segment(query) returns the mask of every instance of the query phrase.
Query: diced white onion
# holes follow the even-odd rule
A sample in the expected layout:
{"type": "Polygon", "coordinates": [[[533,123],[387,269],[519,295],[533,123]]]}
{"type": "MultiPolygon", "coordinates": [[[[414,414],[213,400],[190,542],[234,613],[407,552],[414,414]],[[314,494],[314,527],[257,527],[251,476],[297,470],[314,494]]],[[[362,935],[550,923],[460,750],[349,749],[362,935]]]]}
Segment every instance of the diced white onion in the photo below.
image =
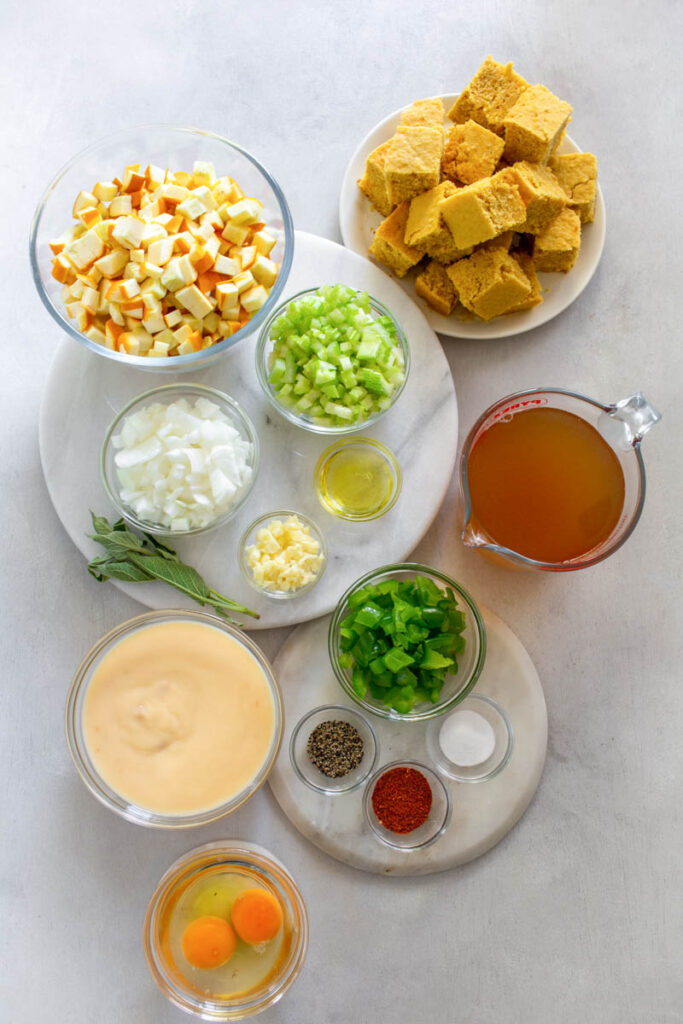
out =
{"type": "Polygon", "coordinates": [[[205,527],[224,514],[237,502],[252,478],[252,445],[242,437],[218,405],[205,398],[198,398],[193,405],[184,398],[167,405],[155,403],[130,414],[123,422],[119,433],[111,439],[116,452],[114,459],[122,502],[141,520],[180,532],[205,527]]]}

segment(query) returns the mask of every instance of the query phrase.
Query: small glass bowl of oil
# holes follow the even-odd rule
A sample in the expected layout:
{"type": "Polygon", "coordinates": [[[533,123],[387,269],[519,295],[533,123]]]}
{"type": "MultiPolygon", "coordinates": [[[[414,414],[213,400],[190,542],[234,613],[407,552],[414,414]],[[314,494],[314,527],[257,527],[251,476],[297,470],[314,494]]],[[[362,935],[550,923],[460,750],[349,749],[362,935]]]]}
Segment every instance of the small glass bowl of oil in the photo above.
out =
{"type": "Polygon", "coordinates": [[[341,519],[352,521],[368,521],[381,517],[394,506],[400,494],[402,483],[401,467],[391,450],[379,441],[366,437],[354,437],[340,440],[324,450],[317,463],[315,471],[315,487],[318,498],[327,511],[341,519]]]}

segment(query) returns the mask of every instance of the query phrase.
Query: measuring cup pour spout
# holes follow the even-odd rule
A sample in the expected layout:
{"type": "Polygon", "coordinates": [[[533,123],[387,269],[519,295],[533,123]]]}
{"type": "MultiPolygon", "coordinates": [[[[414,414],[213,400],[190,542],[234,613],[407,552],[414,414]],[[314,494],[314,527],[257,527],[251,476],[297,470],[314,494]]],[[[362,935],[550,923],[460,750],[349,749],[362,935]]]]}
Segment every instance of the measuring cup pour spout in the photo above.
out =
{"type": "Polygon", "coordinates": [[[478,530],[470,517],[465,523],[461,534],[462,540],[465,546],[473,548],[484,547],[490,543],[490,539],[478,530]]]}

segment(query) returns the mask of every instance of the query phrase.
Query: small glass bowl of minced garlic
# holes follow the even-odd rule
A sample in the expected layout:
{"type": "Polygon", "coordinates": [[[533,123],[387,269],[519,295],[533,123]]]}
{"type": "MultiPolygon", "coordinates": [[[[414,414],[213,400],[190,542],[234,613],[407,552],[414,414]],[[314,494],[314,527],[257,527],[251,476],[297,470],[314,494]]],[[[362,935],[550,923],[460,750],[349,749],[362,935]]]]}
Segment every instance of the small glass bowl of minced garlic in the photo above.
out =
{"type": "Polygon", "coordinates": [[[327,549],[323,535],[313,520],[304,514],[290,510],[276,510],[263,515],[254,520],[245,531],[240,541],[239,558],[241,569],[248,583],[260,593],[276,599],[283,599],[298,596],[311,589],[323,574],[327,560],[327,549]]]}
{"type": "Polygon", "coordinates": [[[303,716],[293,729],[290,741],[290,760],[295,773],[300,780],[315,791],[328,795],[348,793],[359,788],[376,768],[379,754],[379,745],[374,728],[365,716],[351,707],[343,705],[324,705],[313,709],[303,716]]]}

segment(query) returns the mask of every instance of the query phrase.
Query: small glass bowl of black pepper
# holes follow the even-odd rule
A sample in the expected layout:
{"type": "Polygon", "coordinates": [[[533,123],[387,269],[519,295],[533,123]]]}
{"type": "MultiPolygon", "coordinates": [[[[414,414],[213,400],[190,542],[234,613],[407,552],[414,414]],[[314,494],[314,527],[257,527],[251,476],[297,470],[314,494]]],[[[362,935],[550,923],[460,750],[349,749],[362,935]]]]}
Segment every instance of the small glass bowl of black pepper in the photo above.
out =
{"type": "Polygon", "coordinates": [[[350,707],[342,705],[324,705],[314,709],[302,717],[293,730],[290,742],[290,758],[294,771],[300,780],[314,790],[322,794],[335,795],[351,792],[361,786],[376,767],[379,751],[377,736],[370,722],[362,715],[350,707]]]}

